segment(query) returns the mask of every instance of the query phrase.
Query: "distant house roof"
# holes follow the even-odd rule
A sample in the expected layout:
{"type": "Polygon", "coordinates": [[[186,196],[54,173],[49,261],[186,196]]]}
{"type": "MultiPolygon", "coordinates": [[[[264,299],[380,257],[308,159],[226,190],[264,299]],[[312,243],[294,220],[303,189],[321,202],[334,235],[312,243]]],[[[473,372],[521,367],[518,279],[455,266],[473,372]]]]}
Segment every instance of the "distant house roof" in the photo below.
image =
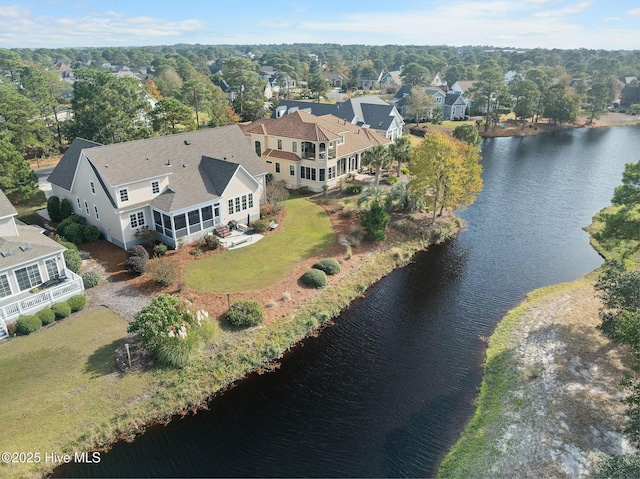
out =
{"type": "Polygon", "coordinates": [[[445,105],[450,106],[457,105],[455,104],[462,105],[466,105],[466,103],[461,93],[459,92],[454,92],[447,94],[445,100],[445,105]]]}
{"type": "Polygon", "coordinates": [[[62,157],[58,164],[49,176],[48,181],[70,192],[80,155],[82,150],[99,146],[103,146],[98,143],[80,138],[76,138],[62,157]]]}

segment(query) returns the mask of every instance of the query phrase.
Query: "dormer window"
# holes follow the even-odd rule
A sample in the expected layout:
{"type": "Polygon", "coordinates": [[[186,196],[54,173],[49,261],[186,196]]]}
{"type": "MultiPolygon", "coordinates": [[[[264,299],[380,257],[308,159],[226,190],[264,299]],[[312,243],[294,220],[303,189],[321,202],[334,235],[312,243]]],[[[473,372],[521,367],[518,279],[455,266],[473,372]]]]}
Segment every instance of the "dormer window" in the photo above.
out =
{"type": "Polygon", "coordinates": [[[121,202],[125,202],[129,201],[128,189],[126,188],[119,190],[119,194],[120,200],[121,202]]]}
{"type": "Polygon", "coordinates": [[[151,184],[152,190],[152,194],[159,194],[160,190],[159,181],[152,181],[151,184]]]}
{"type": "Polygon", "coordinates": [[[337,144],[339,145],[344,143],[344,135],[340,135],[339,139],[337,140],[337,144]]]}

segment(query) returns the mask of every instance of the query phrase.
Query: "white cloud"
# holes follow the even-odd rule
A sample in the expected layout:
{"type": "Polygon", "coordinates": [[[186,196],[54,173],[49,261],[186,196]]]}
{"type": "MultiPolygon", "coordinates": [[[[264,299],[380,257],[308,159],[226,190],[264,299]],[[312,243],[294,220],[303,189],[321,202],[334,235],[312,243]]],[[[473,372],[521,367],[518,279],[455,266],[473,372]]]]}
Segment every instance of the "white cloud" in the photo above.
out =
{"type": "Polygon", "coordinates": [[[565,16],[580,13],[584,11],[589,8],[590,4],[589,2],[582,2],[574,5],[565,7],[560,9],[546,11],[535,13],[534,16],[543,18],[565,16]]]}
{"type": "Polygon", "coordinates": [[[640,15],[640,8],[635,8],[637,9],[633,9],[626,12],[625,13],[629,15],[640,15]]]}
{"type": "Polygon", "coordinates": [[[622,18],[618,17],[606,17],[608,18],[604,18],[600,21],[603,23],[606,23],[622,21],[622,18]]]}
{"type": "Polygon", "coordinates": [[[25,16],[29,14],[29,10],[23,7],[15,5],[4,6],[0,5],[0,17],[13,18],[20,18],[25,16]]]}

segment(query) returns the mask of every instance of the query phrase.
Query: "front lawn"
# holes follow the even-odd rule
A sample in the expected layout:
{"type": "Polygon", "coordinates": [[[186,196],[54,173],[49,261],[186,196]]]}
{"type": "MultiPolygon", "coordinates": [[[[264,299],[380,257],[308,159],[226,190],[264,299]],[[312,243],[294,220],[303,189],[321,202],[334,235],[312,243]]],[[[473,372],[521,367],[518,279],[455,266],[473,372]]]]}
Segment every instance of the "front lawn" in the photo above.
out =
{"type": "Polygon", "coordinates": [[[44,466],[44,452],[62,454],[61,445],[74,443],[85,431],[94,430],[97,425],[110,423],[116,414],[125,412],[141,396],[154,390],[152,375],[131,374],[121,375],[115,367],[114,350],[121,345],[126,333],[127,325],[119,316],[105,308],[97,308],[76,314],[64,321],[25,337],[20,337],[0,345],[0,390],[2,394],[0,452],[40,452],[42,464],[22,465],[0,465],[0,477],[22,477],[41,476],[34,468],[44,466]]]}
{"type": "Polygon", "coordinates": [[[243,248],[209,256],[192,262],[185,268],[184,275],[185,283],[195,290],[221,293],[259,290],[267,286],[285,275],[298,262],[313,256],[332,246],[336,239],[329,219],[325,211],[319,206],[303,198],[285,200],[286,217],[279,229],[256,243],[243,248]]]}

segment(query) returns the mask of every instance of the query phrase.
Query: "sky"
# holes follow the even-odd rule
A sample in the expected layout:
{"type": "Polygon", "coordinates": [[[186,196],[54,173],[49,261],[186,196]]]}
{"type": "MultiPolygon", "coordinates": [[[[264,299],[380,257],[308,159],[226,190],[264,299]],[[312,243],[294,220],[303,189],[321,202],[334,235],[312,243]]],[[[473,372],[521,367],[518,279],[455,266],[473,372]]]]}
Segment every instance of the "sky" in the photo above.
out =
{"type": "Polygon", "coordinates": [[[458,0],[438,1],[426,0],[395,2],[387,0],[352,1],[338,0],[245,0],[241,1],[215,0],[200,1],[88,0],[0,0],[0,48],[52,48],[168,45],[182,43],[255,45],[260,44],[321,43],[381,45],[443,45],[456,46],[473,45],[514,48],[606,49],[640,49],[640,2],[636,0],[458,0]]]}

